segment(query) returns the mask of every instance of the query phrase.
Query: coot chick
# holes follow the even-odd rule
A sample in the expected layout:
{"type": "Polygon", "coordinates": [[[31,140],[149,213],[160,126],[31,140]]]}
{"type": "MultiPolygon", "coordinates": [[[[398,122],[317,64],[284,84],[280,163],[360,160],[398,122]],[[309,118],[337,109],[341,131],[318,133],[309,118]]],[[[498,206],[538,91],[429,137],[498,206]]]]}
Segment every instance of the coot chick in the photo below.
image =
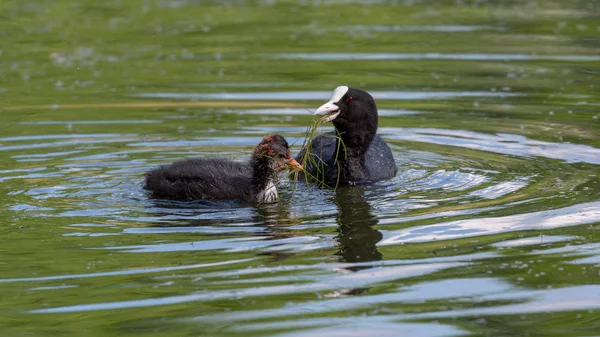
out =
{"type": "Polygon", "coordinates": [[[373,97],[365,91],[344,86],[339,86],[333,92],[329,101],[318,108],[313,114],[323,116],[324,121],[333,122],[336,132],[320,135],[313,139],[312,145],[307,154],[307,149],[302,149],[295,160],[302,163],[305,155],[313,156],[304,163],[306,172],[330,186],[341,184],[353,185],[387,179],[394,177],[398,171],[390,148],[381,137],[376,135],[378,124],[378,113],[373,97]],[[337,136],[342,139],[341,145],[337,136]]]}
{"type": "Polygon", "coordinates": [[[177,161],[169,165],[164,165],[146,173],[144,189],[149,190],[153,198],[188,201],[195,200],[209,200],[213,201],[240,200],[252,203],[269,203],[277,201],[278,197],[275,181],[277,172],[287,169],[303,170],[302,166],[291,157],[287,141],[281,135],[273,135],[264,138],[255,148],[248,162],[238,162],[223,158],[196,158],[177,161]]]}

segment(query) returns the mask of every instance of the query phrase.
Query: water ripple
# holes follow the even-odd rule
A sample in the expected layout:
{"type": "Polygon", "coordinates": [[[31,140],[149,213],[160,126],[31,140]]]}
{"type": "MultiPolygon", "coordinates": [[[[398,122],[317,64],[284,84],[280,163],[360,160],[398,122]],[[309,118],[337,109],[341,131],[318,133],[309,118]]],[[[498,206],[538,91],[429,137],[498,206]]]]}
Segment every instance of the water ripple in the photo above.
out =
{"type": "Polygon", "coordinates": [[[89,278],[98,277],[132,275],[150,273],[157,273],[171,271],[194,269],[211,267],[216,266],[233,264],[249,262],[254,259],[241,259],[239,260],[233,260],[211,263],[179,266],[148,268],[143,268],[132,270],[128,270],[105,272],[82,274],[76,274],[38,277],[24,278],[0,279],[0,283],[19,282],[28,282],[49,281],[69,279],[89,278]]]}
{"type": "Polygon", "coordinates": [[[557,209],[500,217],[473,219],[445,222],[423,226],[417,226],[395,231],[384,232],[384,239],[379,242],[381,246],[412,242],[421,242],[447,240],[451,239],[511,232],[516,231],[539,230],[546,230],[563,227],[594,223],[600,221],[600,202],[590,202],[557,209]]]}
{"type": "MultiPolygon", "coordinates": [[[[245,92],[231,93],[191,93],[169,92],[145,93],[135,95],[135,97],[150,98],[177,99],[190,99],[205,100],[209,99],[220,100],[292,100],[296,101],[313,100],[323,100],[330,96],[331,91],[290,91],[286,92],[255,92],[249,93],[245,92]]],[[[525,94],[502,92],[444,92],[440,91],[436,92],[402,91],[379,91],[373,90],[368,92],[377,100],[416,100],[439,99],[447,99],[465,97],[501,97],[522,96],[525,94]]]]}
{"type": "Polygon", "coordinates": [[[388,128],[379,128],[380,133],[386,138],[398,140],[421,142],[444,145],[449,145],[483,151],[522,156],[538,156],[564,160],[568,162],[585,162],[593,164],[600,164],[600,149],[587,145],[564,143],[557,143],[535,140],[519,135],[501,133],[494,135],[461,130],[453,130],[426,128],[388,128]]]}
{"type": "Polygon", "coordinates": [[[600,61],[600,56],[594,55],[564,55],[508,54],[462,53],[455,54],[434,53],[285,53],[272,56],[273,58],[303,60],[317,60],[324,61],[347,60],[452,60],[475,61],[535,61],[539,60],[550,61],[589,62],[600,61]]]}
{"type": "Polygon", "coordinates": [[[365,270],[350,274],[343,274],[324,277],[321,281],[309,284],[283,285],[243,289],[232,291],[213,291],[209,293],[191,294],[187,295],[128,301],[88,304],[33,310],[30,313],[55,313],[78,312],[157,306],[178,304],[199,301],[212,301],[220,299],[264,296],[278,294],[301,293],[337,289],[341,287],[359,287],[368,285],[372,283],[424,275],[445,269],[465,266],[465,263],[440,263],[436,264],[401,266],[386,268],[378,268],[365,270]]]}

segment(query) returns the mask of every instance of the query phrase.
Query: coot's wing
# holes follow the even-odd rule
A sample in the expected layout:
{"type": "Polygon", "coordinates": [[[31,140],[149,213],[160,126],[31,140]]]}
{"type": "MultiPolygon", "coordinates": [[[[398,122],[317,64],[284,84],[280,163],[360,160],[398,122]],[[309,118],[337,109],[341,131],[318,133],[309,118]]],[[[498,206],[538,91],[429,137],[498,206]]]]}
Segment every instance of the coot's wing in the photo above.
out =
{"type": "Polygon", "coordinates": [[[397,174],[397,167],[390,148],[388,144],[379,136],[375,136],[365,155],[365,160],[367,172],[370,180],[375,181],[392,178],[397,174]]]}
{"type": "Polygon", "coordinates": [[[313,177],[328,184],[337,180],[337,166],[335,162],[336,140],[335,133],[328,133],[319,135],[312,140],[311,147],[307,153],[306,148],[302,149],[295,159],[302,164],[306,172],[313,177]],[[305,156],[308,156],[305,161],[304,158],[305,156]]]}
{"type": "MultiPolygon", "coordinates": [[[[328,133],[317,136],[313,139],[311,148],[308,155],[312,157],[304,162],[304,169],[312,176],[328,184],[335,184],[338,178],[338,168],[335,162],[336,142],[336,138],[334,133],[328,133]]],[[[365,158],[367,173],[370,181],[375,181],[392,178],[397,174],[397,167],[390,148],[386,142],[379,136],[375,136],[366,153],[365,158]]],[[[306,147],[297,155],[296,160],[301,163],[306,153],[306,147]]]]}
{"type": "MultiPolygon", "coordinates": [[[[327,133],[319,135],[312,140],[311,146],[309,154],[315,157],[315,161],[329,162],[333,160],[336,143],[336,139],[334,133],[327,133]]],[[[307,149],[303,148],[296,158],[295,157],[296,161],[301,162],[305,154],[307,149]]]]}

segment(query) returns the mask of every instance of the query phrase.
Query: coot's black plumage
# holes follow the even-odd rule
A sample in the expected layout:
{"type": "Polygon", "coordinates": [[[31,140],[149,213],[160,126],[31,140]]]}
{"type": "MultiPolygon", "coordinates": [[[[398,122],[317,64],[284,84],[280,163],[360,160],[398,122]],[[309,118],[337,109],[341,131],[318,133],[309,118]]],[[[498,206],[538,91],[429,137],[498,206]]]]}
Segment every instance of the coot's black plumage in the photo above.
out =
{"type": "MultiPolygon", "coordinates": [[[[391,150],[382,138],[376,135],[378,124],[378,113],[373,97],[365,91],[344,86],[335,89],[329,101],[315,111],[315,115],[323,115],[326,121],[332,121],[336,129],[334,133],[320,135],[313,139],[308,155],[314,158],[305,162],[305,170],[328,185],[343,184],[353,185],[357,183],[370,182],[392,178],[397,174],[397,168],[391,150]],[[342,140],[342,145],[337,138],[336,133],[342,140]],[[317,165],[311,164],[316,161],[317,165]]],[[[306,148],[301,150],[296,159],[300,163],[307,153],[306,148]]]]}
{"type": "Polygon", "coordinates": [[[264,138],[255,148],[248,162],[237,162],[222,158],[196,158],[178,161],[168,165],[161,166],[147,173],[144,188],[150,191],[153,198],[188,201],[193,200],[240,200],[252,203],[274,202],[279,198],[275,184],[276,173],[288,169],[304,169],[291,156],[287,142],[281,135],[272,135],[264,138]]]}

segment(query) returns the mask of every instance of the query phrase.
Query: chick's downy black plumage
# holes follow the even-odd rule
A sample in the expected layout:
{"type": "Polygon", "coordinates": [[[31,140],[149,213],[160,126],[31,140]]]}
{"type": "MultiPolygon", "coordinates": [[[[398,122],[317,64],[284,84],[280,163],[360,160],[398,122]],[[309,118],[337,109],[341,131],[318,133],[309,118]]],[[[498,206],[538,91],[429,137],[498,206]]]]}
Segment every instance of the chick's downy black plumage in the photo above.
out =
{"type": "Polygon", "coordinates": [[[391,150],[382,138],[376,135],[378,124],[378,113],[373,97],[365,91],[344,86],[340,86],[334,90],[329,101],[315,111],[315,115],[322,115],[324,120],[333,122],[336,132],[320,135],[313,139],[310,149],[303,148],[296,158],[297,162],[303,162],[304,156],[312,156],[311,160],[305,161],[305,170],[311,175],[328,185],[365,183],[392,178],[397,174],[397,168],[391,150]]]}
{"type": "Polygon", "coordinates": [[[240,200],[252,203],[260,203],[275,202],[278,198],[275,182],[277,172],[287,169],[303,170],[301,166],[291,157],[287,141],[280,135],[273,135],[264,138],[255,148],[248,162],[238,162],[223,158],[196,158],[178,161],[168,165],[164,165],[146,173],[144,189],[149,190],[152,198],[188,201],[195,200],[210,200],[214,201],[227,200],[240,200]]]}

